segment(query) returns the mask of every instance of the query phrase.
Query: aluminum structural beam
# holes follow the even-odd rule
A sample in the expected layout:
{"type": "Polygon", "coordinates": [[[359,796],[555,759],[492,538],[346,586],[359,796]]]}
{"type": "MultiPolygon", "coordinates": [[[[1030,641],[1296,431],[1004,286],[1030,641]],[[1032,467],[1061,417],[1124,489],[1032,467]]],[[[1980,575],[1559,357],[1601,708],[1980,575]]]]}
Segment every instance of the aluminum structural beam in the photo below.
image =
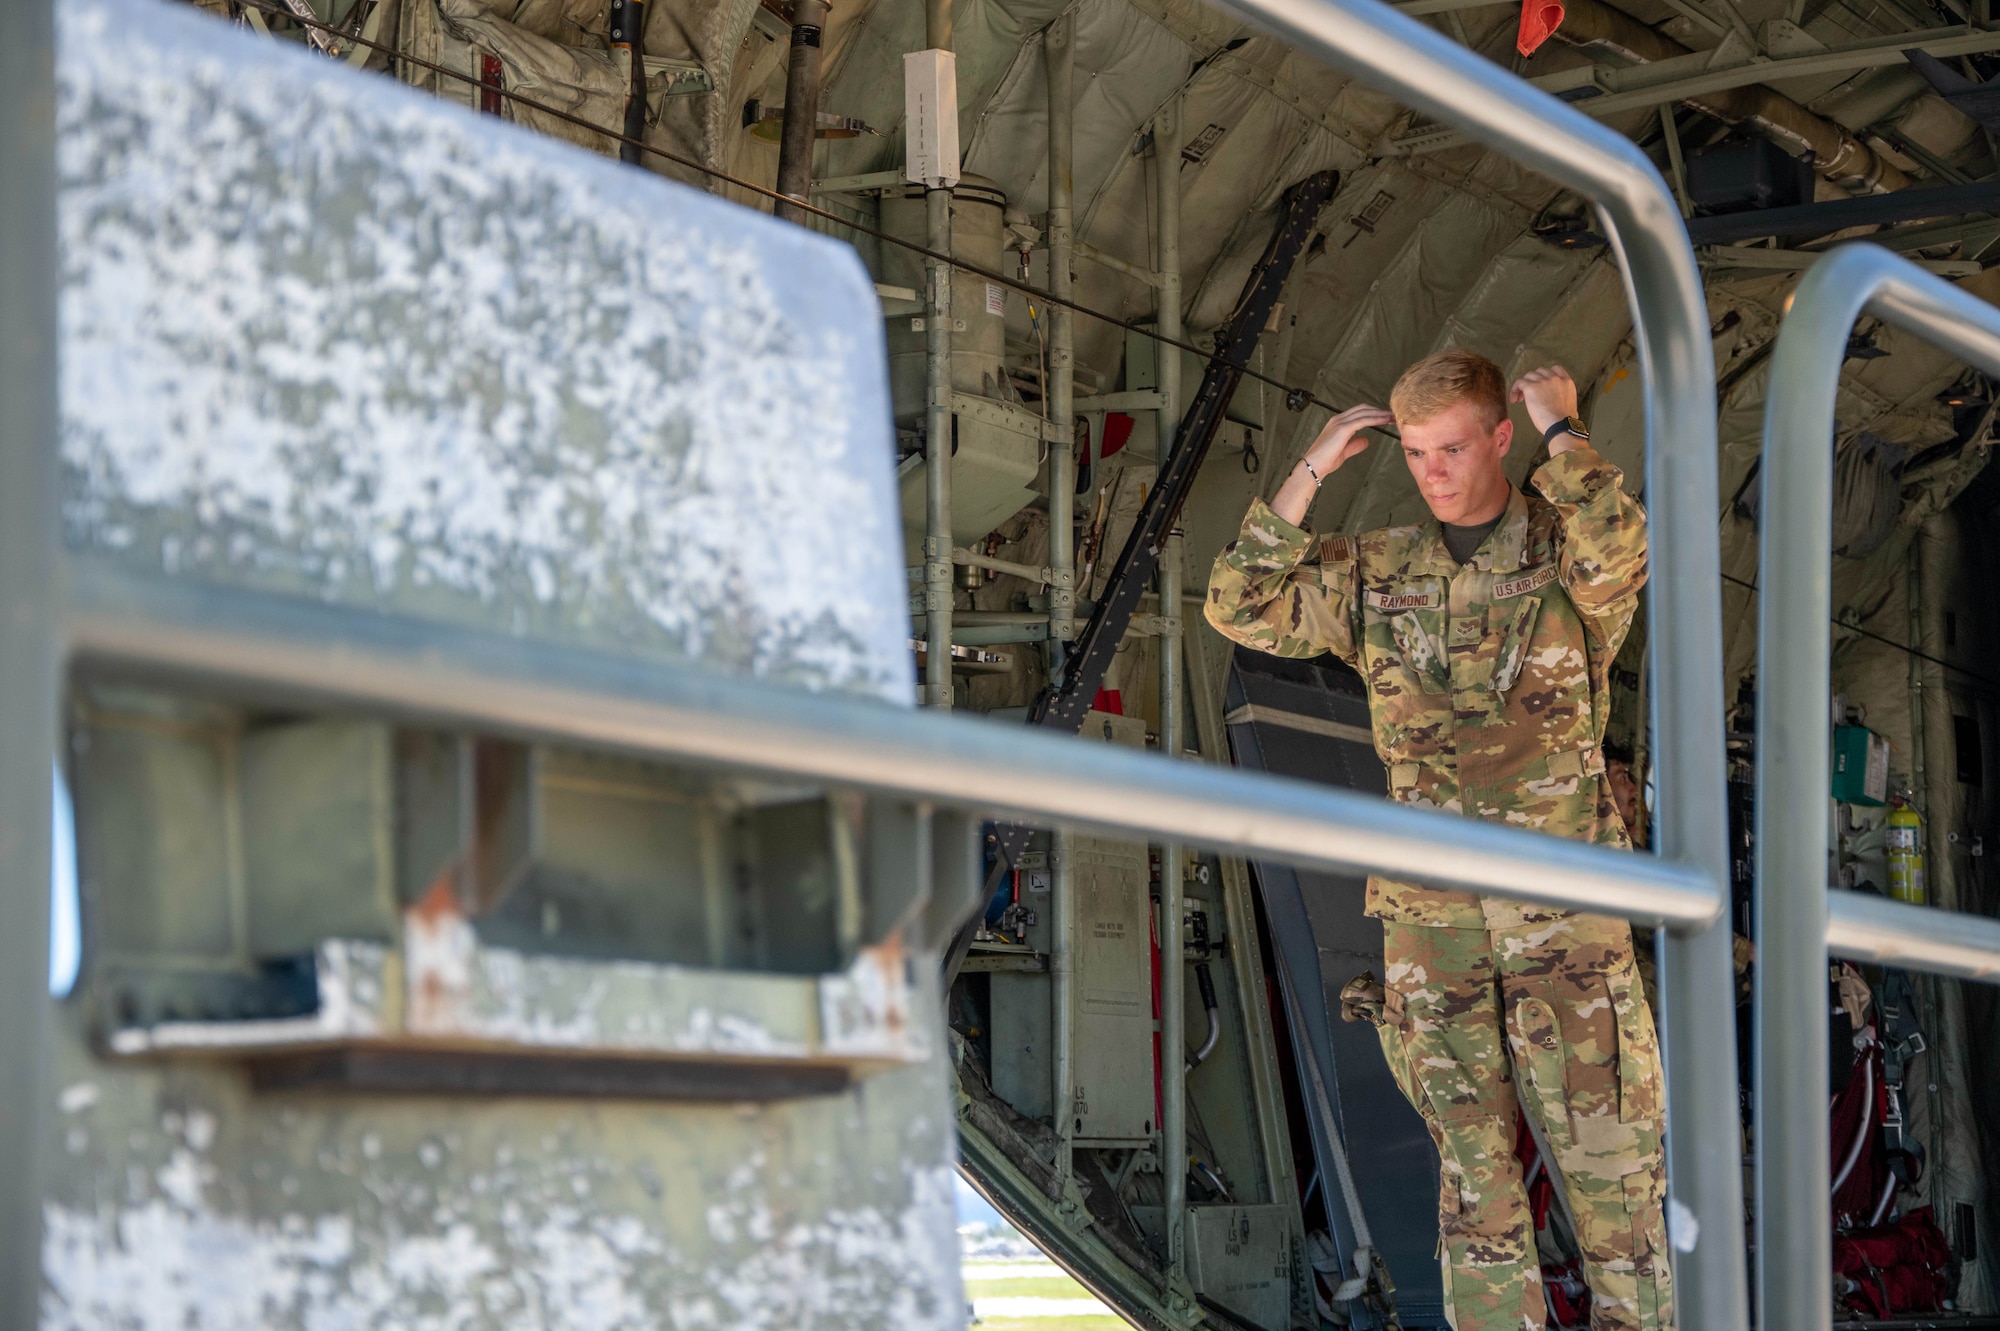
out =
{"type": "Polygon", "coordinates": [[[1717,67],[1712,51],[1630,66],[1597,65],[1585,71],[1555,76],[1565,82],[1560,91],[1577,89],[1584,74],[1602,94],[1572,103],[1593,118],[1740,87],[1830,73],[1841,73],[1905,63],[1905,51],[1920,50],[1940,57],[1976,54],[2000,50],[2000,31],[1948,27],[1921,30],[1832,47],[1822,51],[1779,57],[1751,56],[1717,67]]]}
{"type": "MultiPolygon", "coordinates": [[[[1075,586],[1074,327],[1072,310],[1052,303],[1048,308],[1047,416],[1058,428],[1048,445],[1046,480],[1049,520],[1050,607],[1047,628],[1052,641],[1046,661],[1051,675],[1062,669],[1075,628],[1075,586]]],[[[1046,224],[1049,293],[1065,301],[1072,296],[1074,177],[1074,117],[1075,15],[1069,11],[1053,19],[1043,35],[1048,121],[1046,224]]],[[[1073,834],[1059,829],[1049,838],[1050,914],[1051,1105],[1068,1106],[1075,1100],[1075,965],[1077,930],[1073,834]]],[[[1066,1185],[1074,1166],[1075,1116],[1061,1111],[1053,1115],[1057,1133],[1056,1174],[1066,1185]]]]}
{"type": "MultiPolygon", "coordinates": [[[[1162,961],[1158,973],[1160,1044],[1170,1054],[1159,1061],[1161,1093],[1160,1155],[1163,1161],[1180,1162],[1187,1158],[1184,1021],[1186,1016],[1184,946],[1185,847],[1176,838],[1161,842],[1158,941],[1162,961]]],[[[1181,226],[1181,99],[1175,95],[1160,108],[1153,121],[1155,263],[1160,280],[1155,290],[1157,327],[1162,336],[1179,341],[1182,335],[1181,226]]],[[[1181,632],[1182,619],[1163,614],[1161,627],[1168,630],[1159,643],[1159,748],[1176,762],[1184,759],[1181,632]]],[[[1198,447],[1203,441],[1176,438],[1180,420],[1181,353],[1175,345],[1159,344],[1156,350],[1161,406],[1157,414],[1157,448],[1162,480],[1174,449],[1198,447]]],[[[1166,1256],[1171,1271],[1185,1263],[1186,1170],[1176,1165],[1162,1170],[1166,1256]]],[[[1156,576],[1161,605],[1176,606],[1181,595],[1182,541],[1177,524],[1165,533],[1156,576]]]]}
{"type": "MultiPolygon", "coordinates": [[[[1050,636],[1060,645],[1074,636],[1075,581],[1074,576],[1074,314],[1064,303],[1046,305],[1048,327],[1045,414],[1054,430],[1049,434],[1045,477],[1048,491],[1050,636]]],[[[1046,227],[1049,293],[1058,301],[1068,301],[1072,296],[1075,17],[1068,12],[1052,20],[1043,38],[1048,102],[1048,153],[1046,227]]],[[[1060,666],[1062,646],[1058,646],[1049,664],[1060,666]]]]}
{"type": "MultiPolygon", "coordinates": [[[[1824,252],[1775,249],[1752,246],[1718,246],[1705,246],[1698,251],[1700,259],[1704,264],[1717,269],[1747,269],[1781,271],[1801,271],[1817,264],[1825,257],[1824,252]]],[[[1914,265],[1926,271],[1949,277],[1974,276],[1982,270],[1982,264],[1969,260],[1912,260],[1914,265]]]]}
{"type": "MultiPolygon", "coordinates": [[[[942,258],[926,258],[926,353],[924,599],[926,615],[926,652],[922,696],[926,705],[949,710],[954,702],[952,658],[954,596],[951,551],[954,538],[952,480],[956,447],[952,402],[953,349],[951,311],[953,276],[951,265],[942,258]]],[[[953,250],[952,190],[947,187],[926,190],[926,245],[935,255],[949,256],[953,250]]],[[[925,0],[926,48],[953,51],[953,11],[949,0],[925,0]]]]}
{"type": "MultiPolygon", "coordinates": [[[[1678,209],[1663,179],[1636,145],[1426,26],[1374,0],[1224,0],[1229,6],[1304,51],[1593,200],[1625,278],[1647,395],[1647,482],[1654,567],[1673,571],[1649,583],[1659,841],[1663,856],[1718,884],[1727,882],[1724,739],[1714,366],[1705,299],[1678,209]]],[[[1663,1020],[1669,1091],[1669,1155],[1674,1197],[1698,1223],[1675,1225],[1681,1325],[1701,1331],[1740,1331],[1748,1325],[1740,1158],[1724,1145],[1738,1141],[1732,942],[1726,925],[1669,931],[1661,947],[1663,1020]]]]}
{"type": "MultiPolygon", "coordinates": [[[[1949,27],[1923,29],[1789,56],[1763,56],[1736,40],[1720,48],[1634,65],[1595,64],[1532,79],[1535,86],[1563,98],[1582,113],[1596,118],[1667,104],[1731,89],[1832,73],[1847,73],[1905,63],[1905,51],[1919,50],[1941,57],[2000,51],[2000,30],[1949,27]]],[[[1437,128],[1404,135],[1388,145],[1398,155],[1422,155],[1454,148],[1473,137],[1457,128],[1437,128]]],[[[1436,4],[1438,0],[1412,0],[1412,5],[1436,4]]],[[[1442,12],[1431,8],[1404,12],[1442,12]]]]}
{"type": "Polygon", "coordinates": [[[1726,244],[1771,236],[1820,236],[1855,226],[1886,224],[1924,218],[1954,217],[1970,213],[2000,212],[2000,180],[1896,191],[1883,195],[1870,195],[1692,219],[1686,228],[1695,244],[1726,244]]]}
{"type": "Polygon", "coordinates": [[[223,689],[231,698],[326,706],[549,742],[584,745],[654,759],[813,781],[1133,840],[1174,841],[1227,853],[1343,872],[1386,872],[1658,924],[1700,928],[1727,908],[1720,882],[1694,866],[1588,846],[1480,820],[1446,817],[1358,793],[1194,763],[994,722],[790,689],[759,682],[287,597],[126,573],[78,559],[68,569],[70,600],[65,625],[72,667],[223,689]]]}
{"type": "Polygon", "coordinates": [[[1756,735],[1757,964],[1754,1014],[1760,1327],[1768,1331],[1825,1331],[1832,1318],[1827,1042],[1824,1037],[1828,951],[1947,975],[2000,978],[2000,922],[1827,890],[1825,813],[1830,783],[1831,544],[1836,393],[1852,327],[1865,312],[1905,330],[1992,374],[2000,374],[2000,311],[1874,245],[1851,243],[1832,250],[1800,280],[1771,358],[1763,443],[1758,678],[1784,684],[1760,690],[1756,735]]]}

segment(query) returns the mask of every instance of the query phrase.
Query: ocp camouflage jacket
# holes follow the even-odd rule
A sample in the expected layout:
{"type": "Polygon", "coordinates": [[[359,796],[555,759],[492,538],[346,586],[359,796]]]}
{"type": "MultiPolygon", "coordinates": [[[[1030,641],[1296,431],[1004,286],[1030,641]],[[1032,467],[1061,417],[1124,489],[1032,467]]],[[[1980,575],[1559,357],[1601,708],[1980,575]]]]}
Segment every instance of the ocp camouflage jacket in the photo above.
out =
{"type": "MultiPolygon", "coordinates": [[[[1608,714],[1610,668],[1631,623],[1647,570],[1645,514],[1623,490],[1620,470],[1586,446],[1547,460],[1531,478],[1538,497],[1513,492],[1507,514],[1463,567],[1448,555],[1437,520],[1350,536],[1316,537],[1279,517],[1262,501],[1253,503],[1237,540],[1219,555],[1211,576],[1206,612],[1209,622],[1234,641],[1284,657],[1309,657],[1331,652],[1355,667],[1367,684],[1375,747],[1388,770],[1391,798],[1601,844],[1630,847],[1607,781],[1600,747],[1608,714]]],[[[1367,913],[1419,925],[1496,929],[1562,918],[1559,909],[1371,877],[1367,913]]]]}

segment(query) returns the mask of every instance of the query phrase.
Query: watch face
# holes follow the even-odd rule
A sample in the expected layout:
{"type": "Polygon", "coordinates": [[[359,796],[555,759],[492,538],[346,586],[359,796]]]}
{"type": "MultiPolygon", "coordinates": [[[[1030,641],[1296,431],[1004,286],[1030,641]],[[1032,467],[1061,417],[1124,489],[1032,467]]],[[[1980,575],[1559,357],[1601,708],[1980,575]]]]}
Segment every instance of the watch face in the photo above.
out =
{"type": "Polygon", "coordinates": [[[1566,419],[1564,426],[1569,432],[1580,438],[1588,440],[1589,435],[1582,418],[1575,416],[1571,416],[1566,419]]]}

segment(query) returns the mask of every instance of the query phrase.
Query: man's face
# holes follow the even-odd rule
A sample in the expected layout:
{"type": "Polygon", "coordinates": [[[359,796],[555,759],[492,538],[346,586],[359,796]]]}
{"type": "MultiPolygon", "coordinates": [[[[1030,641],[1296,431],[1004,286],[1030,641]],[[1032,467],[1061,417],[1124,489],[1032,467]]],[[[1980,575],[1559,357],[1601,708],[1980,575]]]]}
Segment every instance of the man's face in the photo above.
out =
{"type": "Polygon", "coordinates": [[[1620,816],[1629,831],[1636,836],[1641,830],[1639,826],[1639,788],[1629,763],[1622,759],[1607,759],[1606,772],[1610,788],[1620,816]]]}
{"type": "Polygon", "coordinates": [[[1473,525],[1493,519],[1506,509],[1510,486],[1502,463],[1511,442],[1512,422],[1504,418],[1489,427],[1485,412],[1473,402],[1460,402],[1420,422],[1399,423],[1406,463],[1432,513],[1440,522],[1455,525],[1473,525]]]}

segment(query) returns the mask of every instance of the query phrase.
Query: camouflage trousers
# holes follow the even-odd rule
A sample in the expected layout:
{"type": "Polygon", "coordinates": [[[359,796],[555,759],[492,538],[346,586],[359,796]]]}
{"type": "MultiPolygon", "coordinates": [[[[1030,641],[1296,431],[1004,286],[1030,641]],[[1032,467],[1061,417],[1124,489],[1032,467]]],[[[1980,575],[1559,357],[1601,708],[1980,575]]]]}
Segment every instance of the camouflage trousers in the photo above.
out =
{"type": "Polygon", "coordinates": [[[1515,1153],[1518,1114],[1524,1110],[1554,1168],[1574,1224],[1593,1301],[1592,1327],[1658,1331],[1672,1326],[1671,1280],[1663,1214],[1662,1078],[1654,1023],[1636,972],[1630,925],[1601,917],[1574,917],[1494,931],[1416,926],[1386,919],[1383,1047],[1402,1090],[1425,1119],[1440,1154],[1440,1247],[1448,1316],[1457,1331],[1543,1331],[1546,1307],[1522,1167],[1515,1153]]]}

